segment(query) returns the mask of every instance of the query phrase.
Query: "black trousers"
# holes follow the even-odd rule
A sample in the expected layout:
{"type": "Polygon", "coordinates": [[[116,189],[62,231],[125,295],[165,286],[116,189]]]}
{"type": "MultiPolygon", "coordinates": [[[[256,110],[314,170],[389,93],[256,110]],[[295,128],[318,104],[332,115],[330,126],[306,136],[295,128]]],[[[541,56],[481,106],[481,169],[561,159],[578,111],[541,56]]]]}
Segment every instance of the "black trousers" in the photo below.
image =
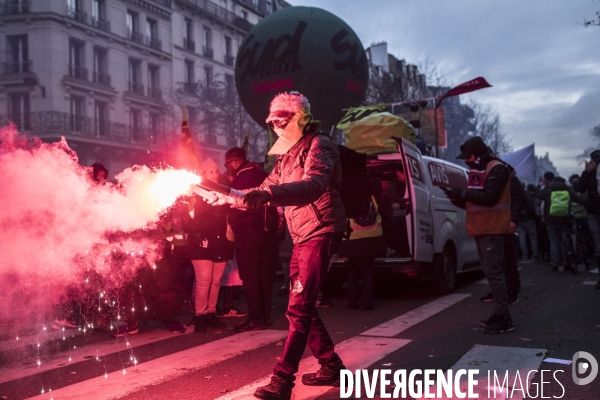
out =
{"type": "Polygon", "coordinates": [[[271,248],[271,236],[266,232],[259,232],[255,233],[235,233],[235,251],[240,277],[243,282],[243,287],[248,307],[248,314],[249,320],[255,323],[260,323],[264,317],[270,317],[272,283],[269,259],[271,248]]]}
{"type": "Polygon", "coordinates": [[[494,300],[494,313],[500,315],[509,315],[508,298],[508,294],[505,276],[505,241],[509,240],[509,235],[483,235],[475,237],[478,253],[485,276],[490,285],[494,300]]]}
{"type": "Polygon", "coordinates": [[[505,249],[504,253],[505,257],[505,276],[508,293],[520,293],[521,289],[520,276],[518,269],[518,253],[520,245],[518,236],[514,234],[509,234],[505,241],[505,249]]]}

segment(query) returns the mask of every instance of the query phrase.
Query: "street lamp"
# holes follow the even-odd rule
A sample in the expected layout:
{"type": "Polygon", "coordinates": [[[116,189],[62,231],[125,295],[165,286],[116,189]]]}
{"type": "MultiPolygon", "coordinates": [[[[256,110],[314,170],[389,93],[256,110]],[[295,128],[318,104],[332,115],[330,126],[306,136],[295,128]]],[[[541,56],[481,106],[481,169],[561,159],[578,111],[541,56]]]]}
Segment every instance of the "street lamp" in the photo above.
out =
{"type": "Polygon", "coordinates": [[[45,86],[42,86],[37,79],[36,79],[32,77],[25,77],[23,83],[30,86],[35,85],[39,86],[42,92],[42,97],[44,97],[45,99],[46,95],[45,86]]]}

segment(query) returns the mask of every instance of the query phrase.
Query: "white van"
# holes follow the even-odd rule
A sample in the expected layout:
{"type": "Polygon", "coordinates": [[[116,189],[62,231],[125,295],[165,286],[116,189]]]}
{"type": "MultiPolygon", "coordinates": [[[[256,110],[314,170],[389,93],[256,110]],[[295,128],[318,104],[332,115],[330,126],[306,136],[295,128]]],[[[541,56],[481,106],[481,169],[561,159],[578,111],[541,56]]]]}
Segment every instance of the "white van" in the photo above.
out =
{"type": "MultiPolygon", "coordinates": [[[[456,207],[449,201],[440,187],[454,187],[467,188],[468,171],[463,167],[435,158],[422,156],[416,146],[403,139],[399,143],[397,153],[370,156],[367,162],[369,170],[384,183],[392,182],[398,190],[398,199],[392,220],[385,234],[388,241],[388,246],[394,249],[393,254],[388,253],[388,257],[376,259],[373,266],[375,273],[397,274],[410,277],[414,277],[430,281],[434,290],[442,295],[453,291],[457,274],[479,267],[479,260],[474,239],[467,236],[465,221],[465,210],[456,207]]],[[[335,259],[323,288],[324,292],[331,292],[341,287],[347,276],[346,259],[335,259]]]]}

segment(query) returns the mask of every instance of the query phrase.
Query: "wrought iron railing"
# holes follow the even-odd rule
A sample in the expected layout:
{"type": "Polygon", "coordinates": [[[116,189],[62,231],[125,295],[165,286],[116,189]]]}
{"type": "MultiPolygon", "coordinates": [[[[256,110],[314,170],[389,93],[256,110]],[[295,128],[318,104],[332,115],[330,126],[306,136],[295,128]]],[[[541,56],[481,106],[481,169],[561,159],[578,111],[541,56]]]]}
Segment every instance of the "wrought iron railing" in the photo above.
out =
{"type": "Polygon", "coordinates": [[[79,66],[70,65],[69,68],[69,76],[75,78],[88,81],[88,73],[87,69],[79,66]]]}
{"type": "Polygon", "coordinates": [[[245,32],[249,32],[254,25],[235,14],[209,0],[178,0],[181,2],[192,6],[203,12],[208,14],[222,21],[237,27],[245,32]]]}
{"type": "Polygon", "coordinates": [[[224,57],[225,64],[228,66],[233,67],[234,65],[234,63],[235,57],[226,54],[224,57]]]}
{"type": "Polygon", "coordinates": [[[183,40],[183,47],[190,51],[195,52],[195,42],[186,37],[184,37],[183,40]]]}
{"type": "Polygon", "coordinates": [[[167,8],[171,8],[171,0],[150,0],[153,2],[163,6],[167,8]]]}
{"type": "Polygon", "coordinates": [[[104,73],[94,72],[94,83],[96,83],[107,86],[111,86],[111,76],[108,74],[104,73]]]}
{"type": "Polygon", "coordinates": [[[77,21],[81,23],[87,24],[87,13],[84,12],[71,7],[67,7],[67,13],[68,17],[77,21]]]}
{"type": "Polygon", "coordinates": [[[146,45],[150,47],[155,49],[160,50],[162,49],[162,45],[160,40],[151,37],[147,37],[146,40],[146,45]]]}
{"type": "Polygon", "coordinates": [[[195,94],[197,89],[197,84],[193,82],[184,82],[182,85],[182,87],[183,91],[189,94],[195,94]]]}
{"type": "Polygon", "coordinates": [[[140,83],[136,82],[129,82],[129,88],[128,86],[129,92],[135,93],[140,95],[144,95],[144,85],[140,83]]]}
{"type": "Polygon", "coordinates": [[[142,33],[133,31],[128,31],[127,39],[128,37],[128,39],[140,44],[144,44],[144,36],[142,33]]]}
{"type": "Polygon", "coordinates": [[[110,32],[110,21],[100,18],[92,18],[92,26],[105,31],[110,32]]]}
{"type": "Polygon", "coordinates": [[[31,59],[26,61],[8,62],[2,63],[2,75],[24,74],[32,72],[32,63],[31,59]]]}
{"type": "Polygon", "coordinates": [[[170,141],[172,135],[164,131],[156,131],[144,126],[134,127],[124,124],[82,116],[72,115],[68,113],[53,111],[36,112],[21,114],[13,114],[0,119],[0,126],[6,125],[10,119],[20,130],[36,134],[66,134],[97,139],[110,140],[123,143],[142,145],[150,147],[161,146],[170,141]]]}
{"type": "Polygon", "coordinates": [[[0,5],[0,14],[21,14],[30,12],[30,1],[26,1],[7,1],[0,5]]]}
{"type": "Polygon", "coordinates": [[[214,51],[212,47],[207,46],[203,46],[203,54],[204,56],[212,59],[213,57],[214,51]]]}

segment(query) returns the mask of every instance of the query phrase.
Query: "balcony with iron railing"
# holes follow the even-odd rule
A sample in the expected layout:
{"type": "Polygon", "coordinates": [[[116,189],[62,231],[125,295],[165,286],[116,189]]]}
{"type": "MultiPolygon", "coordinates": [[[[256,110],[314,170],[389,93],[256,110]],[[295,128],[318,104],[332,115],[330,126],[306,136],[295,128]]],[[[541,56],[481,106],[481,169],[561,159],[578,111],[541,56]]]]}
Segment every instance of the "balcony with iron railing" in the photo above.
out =
{"type": "Polygon", "coordinates": [[[162,6],[167,8],[171,8],[171,0],[150,0],[150,1],[158,4],[162,6]]]}
{"type": "Polygon", "coordinates": [[[92,18],[92,26],[93,26],[98,29],[108,32],[110,32],[110,21],[107,20],[102,18],[92,18]]]}
{"type": "Polygon", "coordinates": [[[191,94],[195,94],[197,89],[197,84],[194,82],[183,82],[182,85],[182,90],[186,93],[191,94]]]}
{"type": "Polygon", "coordinates": [[[25,74],[32,72],[32,60],[27,60],[25,61],[2,62],[1,67],[1,71],[2,75],[6,75],[25,74]]]}
{"type": "Polygon", "coordinates": [[[5,15],[24,14],[30,12],[30,1],[6,1],[0,5],[0,15],[5,15]]]}
{"type": "Polygon", "coordinates": [[[235,57],[226,54],[224,57],[224,61],[227,66],[233,67],[234,65],[234,63],[235,57]]]}
{"type": "Polygon", "coordinates": [[[183,47],[188,50],[194,52],[195,52],[195,42],[186,37],[184,37],[183,40],[183,47]]]}
{"type": "Polygon", "coordinates": [[[162,102],[162,90],[158,88],[154,87],[149,87],[148,90],[148,97],[149,97],[160,102],[161,100],[162,102]]]}
{"type": "Polygon", "coordinates": [[[212,59],[213,58],[214,50],[212,47],[207,46],[203,46],[203,55],[208,58],[212,59]]]}
{"type": "Polygon", "coordinates": [[[55,111],[37,112],[19,114],[12,114],[8,116],[0,117],[0,126],[5,126],[9,120],[15,123],[18,129],[40,135],[67,135],[80,136],[83,140],[84,138],[108,140],[128,144],[140,145],[148,147],[163,146],[171,136],[164,131],[151,130],[144,126],[133,127],[129,125],[61,112],[55,111]]]}
{"type": "Polygon", "coordinates": [[[162,45],[160,40],[147,36],[146,39],[146,45],[157,50],[161,50],[162,49],[162,45]]]}
{"type": "Polygon", "coordinates": [[[186,5],[214,17],[223,22],[225,22],[238,28],[246,33],[250,31],[254,25],[241,17],[216,4],[209,0],[177,0],[179,4],[186,5]]]}
{"type": "Polygon", "coordinates": [[[139,95],[144,95],[144,85],[140,83],[136,82],[131,82],[130,80],[128,87],[128,91],[139,95]]]}
{"type": "Polygon", "coordinates": [[[87,13],[72,7],[68,7],[67,10],[67,16],[72,19],[84,24],[87,24],[87,13]]]}
{"type": "Polygon", "coordinates": [[[86,68],[79,66],[70,65],[69,68],[69,76],[78,79],[87,81],[88,79],[88,72],[86,68]]]}
{"type": "Polygon", "coordinates": [[[128,31],[127,34],[127,38],[130,40],[140,44],[144,44],[144,36],[142,33],[134,31],[128,31]]]}
{"type": "Polygon", "coordinates": [[[106,73],[94,72],[94,83],[100,84],[106,86],[111,86],[111,77],[110,75],[106,73]]]}

